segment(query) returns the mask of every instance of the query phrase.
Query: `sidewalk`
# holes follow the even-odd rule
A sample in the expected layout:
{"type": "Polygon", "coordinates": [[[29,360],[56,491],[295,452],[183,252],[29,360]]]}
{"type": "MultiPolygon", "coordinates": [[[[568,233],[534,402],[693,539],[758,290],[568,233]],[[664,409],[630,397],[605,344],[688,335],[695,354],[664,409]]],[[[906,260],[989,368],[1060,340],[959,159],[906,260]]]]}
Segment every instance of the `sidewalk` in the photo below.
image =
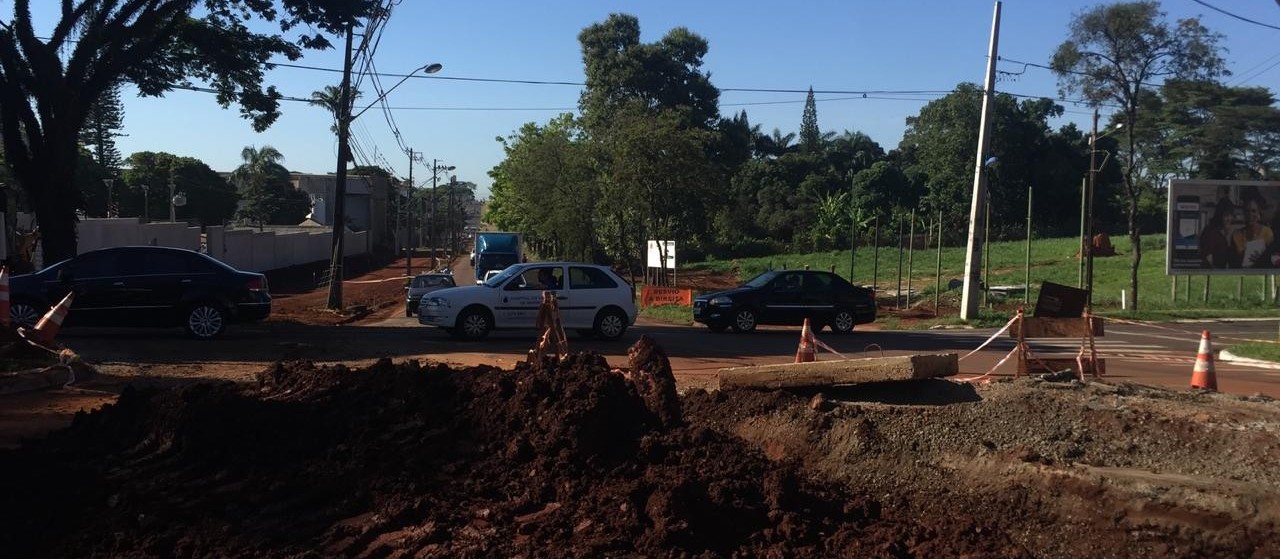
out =
{"type": "Polygon", "coordinates": [[[1219,352],[1218,360],[1231,363],[1269,369],[1280,370],[1280,363],[1269,361],[1237,356],[1224,349],[1219,352]]]}

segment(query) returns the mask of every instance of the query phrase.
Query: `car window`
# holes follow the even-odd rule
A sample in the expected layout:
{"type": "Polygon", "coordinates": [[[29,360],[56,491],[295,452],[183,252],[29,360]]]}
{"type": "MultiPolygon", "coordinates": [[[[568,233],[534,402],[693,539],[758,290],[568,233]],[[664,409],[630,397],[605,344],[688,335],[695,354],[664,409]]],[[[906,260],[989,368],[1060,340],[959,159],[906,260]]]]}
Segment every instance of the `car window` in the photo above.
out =
{"type": "Polygon", "coordinates": [[[563,269],[558,266],[532,266],[524,269],[516,278],[506,284],[505,290],[552,290],[561,289],[563,285],[563,269]]]}
{"type": "Polygon", "coordinates": [[[151,250],[144,253],[135,254],[134,258],[138,261],[138,266],[128,275],[148,275],[171,274],[180,274],[192,271],[192,262],[181,252],[166,250],[151,250]]]}
{"type": "Polygon", "coordinates": [[[617,283],[606,273],[602,270],[592,267],[575,267],[570,267],[570,272],[569,276],[571,289],[609,289],[617,287],[617,283]]]}
{"type": "Polygon", "coordinates": [[[811,273],[804,276],[802,284],[804,291],[830,291],[832,284],[832,276],[820,273],[811,273]]]}
{"type": "Polygon", "coordinates": [[[70,270],[76,279],[88,279],[106,277],[113,277],[121,275],[124,267],[123,258],[123,252],[119,250],[106,250],[88,253],[75,258],[71,263],[70,270]]]}
{"type": "Polygon", "coordinates": [[[778,273],[773,271],[769,271],[762,273],[743,284],[744,287],[758,288],[766,285],[776,277],[777,277],[778,273]]]}
{"type": "Polygon", "coordinates": [[[780,275],[773,285],[775,290],[789,292],[799,292],[802,288],[802,279],[800,273],[791,272],[780,275]]]}
{"type": "Polygon", "coordinates": [[[454,286],[454,284],[451,278],[447,276],[433,275],[435,276],[420,276],[415,278],[412,287],[417,288],[444,287],[454,286]]]}

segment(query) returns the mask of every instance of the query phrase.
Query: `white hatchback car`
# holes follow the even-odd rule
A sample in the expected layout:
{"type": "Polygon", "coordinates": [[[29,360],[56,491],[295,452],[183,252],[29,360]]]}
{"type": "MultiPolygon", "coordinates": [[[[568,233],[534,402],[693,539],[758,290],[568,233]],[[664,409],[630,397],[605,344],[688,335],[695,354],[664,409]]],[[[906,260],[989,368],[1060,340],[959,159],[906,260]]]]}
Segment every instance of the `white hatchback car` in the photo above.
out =
{"type": "Polygon", "coordinates": [[[609,340],[618,339],[636,319],[633,287],[606,266],[569,262],[542,262],[511,265],[482,284],[442,289],[424,296],[418,310],[418,319],[421,324],[440,327],[454,336],[466,339],[482,339],[492,330],[523,329],[535,328],[543,291],[556,292],[563,326],[584,335],[592,335],[609,340]]]}

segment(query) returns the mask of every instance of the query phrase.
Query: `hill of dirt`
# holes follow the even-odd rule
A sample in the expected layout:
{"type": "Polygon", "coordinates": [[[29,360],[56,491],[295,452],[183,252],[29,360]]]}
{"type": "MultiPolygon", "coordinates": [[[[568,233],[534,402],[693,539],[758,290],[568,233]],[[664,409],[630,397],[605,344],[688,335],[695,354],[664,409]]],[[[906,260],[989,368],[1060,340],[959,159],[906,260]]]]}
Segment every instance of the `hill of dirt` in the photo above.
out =
{"type": "Polygon", "coordinates": [[[360,370],[300,363],[278,363],[259,374],[256,385],[205,384],[177,389],[127,390],[115,404],[77,418],[71,427],[16,450],[0,452],[0,548],[13,557],[689,557],[1268,557],[1280,555],[1276,533],[1280,507],[1280,404],[1268,399],[1158,390],[1139,386],[1019,381],[977,386],[940,381],[829,390],[823,393],[729,391],[677,393],[666,355],[649,338],[640,338],[626,370],[611,369],[598,354],[575,354],[563,363],[521,363],[513,371],[481,366],[462,370],[385,360],[360,370]]]}

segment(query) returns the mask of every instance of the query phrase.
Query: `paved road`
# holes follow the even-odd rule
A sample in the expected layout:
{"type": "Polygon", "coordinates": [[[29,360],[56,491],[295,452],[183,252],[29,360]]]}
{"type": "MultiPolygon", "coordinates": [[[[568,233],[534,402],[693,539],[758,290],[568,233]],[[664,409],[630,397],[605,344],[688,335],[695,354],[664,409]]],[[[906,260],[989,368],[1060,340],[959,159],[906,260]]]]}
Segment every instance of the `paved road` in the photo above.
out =
{"type": "MultiPolygon", "coordinates": [[[[1213,321],[1148,325],[1132,325],[1109,322],[1096,344],[1101,357],[1107,358],[1108,379],[1179,388],[1187,388],[1199,346],[1201,330],[1211,330],[1215,351],[1247,339],[1277,340],[1280,320],[1259,321],[1213,321]]],[[[712,333],[704,328],[641,321],[619,342],[571,339],[571,348],[596,350],[618,365],[625,363],[625,349],[638,335],[650,335],[667,350],[677,374],[694,387],[710,381],[716,371],[723,367],[790,362],[794,357],[798,336],[797,328],[764,327],[751,334],[712,333]]],[[[902,331],[858,331],[845,337],[822,331],[819,339],[847,357],[953,352],[967,354],[992,336],[998,329],[902,331]]],[[[396,317],[372,328],[418,331],[414,345],[428,355],[460,362],[491,362],[504,366],[522,359],[534,336],[529,332],[498,332],[479,343],[459,343],[436,329],[418,326],[415,319],[396,317]]],[[[1242,394],[1262,393],[1280,398],[1280,370],[1218,361],[1215,366],[1221,391],[1242,394]]],[[[961,363],[962,373],[971,376],[985,373],[1015,346],[1006,333],[961,363]]],[[[1036,353],[1077,353],[1079,342],[1052,340],[1032,340],[1031,347],[1036,353]]],[[[1012,360],[997,369],[995,377],[1010,376],[1015,367],[1012,360]]],[[[838,358],[829,352],[819,350],[819,359],[838,358]]]]}

